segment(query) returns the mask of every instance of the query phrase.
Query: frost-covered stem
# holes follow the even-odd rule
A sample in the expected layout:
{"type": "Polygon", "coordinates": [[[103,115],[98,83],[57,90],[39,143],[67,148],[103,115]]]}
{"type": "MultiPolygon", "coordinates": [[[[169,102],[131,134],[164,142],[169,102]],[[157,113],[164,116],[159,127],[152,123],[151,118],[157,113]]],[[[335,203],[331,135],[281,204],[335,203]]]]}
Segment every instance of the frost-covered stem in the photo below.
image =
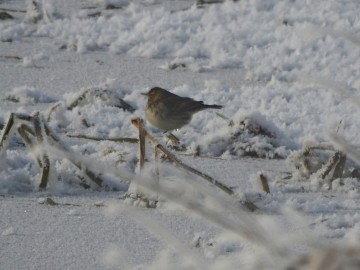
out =
{"type": "Polygon", "coordinates": [[[180,145],[180,141],[175,135],[170,132],[167,132],[166,136],[173,144],[177,146],[180,145]]]}
{"type": "Polygon", "coordinates": [[[316,150],[331,151],[335,151],[334,147],[332,145],[328,144],[322,144],[318,145],[313,145],[305,147],[302,152],[303,154],[303,156],[309,156],[311,152],[316,150]]]}
{"type": "Polygon", "coordinates": [[[6,143],[8,139],[11,134],[11,131],[15,122],[16,119],[26,121],[28,122],[32,120],[32,117],[28,115],[15,113],[11,113],[7,122],[5,126],[2,131],[0,141],[0,153],[5,146],[5,142],[6,143]]]}
{"type": "Polygon", "coordinates": [[[262,173],[259,175],[260,181],[262,185],[263,190],[267,193],[270,193],[270,190],[267,179],[262,173]]]}
{"type": "MultiPolygon", "coordinates": [[[[42,169],[42,174],[39,188],[46,188],[47,185],[50,172],[50,160],[48,155],[42,150],[41,149],[40,157],[38,157],[38,160],[40,160],[39,164],[42,169]]],[[[40,117],[40,113],[38,111],[33,117],[33,119],[35,134],[39,144],[43,144],[44,139],[43,134],[40,117]]]]}
{"type": "Polygon", "coordinates": [[[26,10],[15,9],[7,8],[0,8],[0,11],[5,12],[13,12],[26,13],[26,10]]]}
{"type": "MultiPolygon", "coordinates": [[[[42,188],[46,188],[46,187],[48,180],[49,173],[50,167],[50,162],[48,157],[46,154],[41,156],[42,155],[35,154],[36,158],[37,161],[39,166],[42,170],[41,178],[39,187],[42,188]]],[[[30,138],[29,135],[30,134],[34,136],[35,132],[28,126],[24,124],[23,124],[18,128],[18,132],[24,141],[26,146],[32,149],[34,148],[34,144],[30,138]]]]}
{"type": "Polygon", "coordinates": [[[339,160],[339,156],[337,151],[334,155],[328,162],[325,166],[325,170],[320,174],[320,178],[323,179],[327,178],[326,177],[330,172],[338,161],[339,160]]]}
{"type": "MultiPolygon", "coordinates": [[[[34,130],[25,124],[20,125],[17,130],[19,134],[23,139],[25,143],[30,149],[34,149],[34,144],[29,135],[35,136],[39,144],[43,143],[43,138],[41,125],[39,115],[37,112],[34,116],[19,114],[11,113],[8,121],[2,133],[0,141],[0,153],[5,145],[5,144],[9,137],[12,129],[16,120],[19,120],[28,122],[34,126],[34,130]]],[[[40,184],[40,188],[45,188],[47,184],[48,180],[50,167],[50,163],[49,159],[47,155],[43,153],[39,155],[35,153],[36,159],[39,165],[42,170],[42,174],[40,184]]]]}
{"type": "Polygon", "coordinates": [[[333,176],[328,180],[330,181],[329,185],[329,189],[331,189],[331,184],[334,179],[342,177],[345,164],[346,160],[346,155],[339,151],[336,151],[334,155],[328,162],[325,166],[325,170],[320,174],[321,179],[325,179],[328,174],[334,169],[334,171],[333,176]],[[335,166],[335,170],[334,168],[335,166]]]}
{"type": "Polygon", "coordinates": [[[87,176],[90,180],[94,182],[100,187],[102,186],[103,180],[98,174],[92,171],[80,161],[78,161],[74,154],[73,155],[72,150],[67,147],[55,134],[45,122],[43,123],[46,135],[54,142],[55,146],[56,147],[62,152],[66,153],[64,156],[87,176]]]}
{"type": "Polygon", "coordinates": [[[339,160],[335,167],[332,179],[330,180],[329,189],[332,189],[332,181],[343,176],[346,160],[346,155],[344,153],[340,152],[338,152],[339,154],[339,160]]]}
{"type": "Polygon", "coordinates": [[[67,107],[67,110],[71,110],[78,106],[79,105],[81,101],[85,99],[87,94],[89,93],[91,89],[87,89],[67,107]]]}
{"type": "Polygon", "coordinates": [[[155,168],[155,173],[157,182],[159,182],[160,178],[159,163],[159,155],[158,150],[156,145],[154,148],[154,152],[155,168]]]}
{"type": "Polygon", "coordinates": [[[15,114],[11,113],[9,119],[7,123],[3,129],[2,134],[0,141],[0,153],[4,147],[14,123],[14,115],[15,114]]]}
{"type": "MultiPolygon", "coordinates": [[[[299,153],[300,158],[301,156],[304,157],[303,162],[303,166],[307,171],[311,173],[313,172],[310,160],[309,160],[313,151],[336,151],[332,145],[328,144],[320,144],[318,145],[309,145],[303,148],[300,154],[299,153]]],[[[323,179],[324,179],[326,175],[325,175],[323,179]]]]}
{"type": "Polygon", "coordinates": [[[51,116],[54,111],[62,105],[62,102],[61,104],[60,102],[56,104],[50,108],[47,119],[47,122],[50,122],[51,120],[51,116]]]}
{"type": "Polygon", "coordinates": [[[138,122],[139,128],[139,148],[140,156],[139,160],[140,166],[140,170],[142,170],[144,166],[145,160],[145,130],[141,119],[138,119],[139,123],[138,122]]]}
{"type": "Polygon", "coordinates": [[[66,135],[67,137],[74,138],[91,140],[98,141],[110,141],[122,143],[137,143],[140,141],[136,138],[127,137],[111,138],[104,138],[94,137],[86,135],[79,134],[77,135],[66,135]]]}
{"type": "MultiPolygon", "coordinates": [[[[158,143],[152,135],[144,129],[145,135],[157,149],[161,151],[166,157],[168,159],[178,166],[197,175],[201,177],[230,195],[234,195],[234,191],[228,187],[221,183],[216,180],[210,176],[203,173],[193,168],[177,159],[177,158],[162,145],[158,143]]],[[[132,119],[132,123],[135,127],[139,128],[139,124],[140,122],[139,118],[132,119]]]]}
{"type": "Polygon", "coordinates": [[[210,176],[199,171],[182,162],[179,160],[171,153],[165,148],[161,145],[159,144],[158,143],[157,148],[165,154],[167,158],[171,161],[176,165],[184,169],[201,177],[230,195],[234,195],[234,191],[223,184],[219,182],[210,176]]]}

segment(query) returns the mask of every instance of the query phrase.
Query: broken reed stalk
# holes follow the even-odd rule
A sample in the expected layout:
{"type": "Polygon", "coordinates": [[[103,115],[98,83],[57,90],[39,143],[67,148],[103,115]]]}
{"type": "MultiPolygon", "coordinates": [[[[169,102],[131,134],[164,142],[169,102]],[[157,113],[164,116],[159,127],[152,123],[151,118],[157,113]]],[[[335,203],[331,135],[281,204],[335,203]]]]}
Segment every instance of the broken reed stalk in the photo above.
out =
{"type": "Polygon", "coordinates": [[[232,120],[228,117],[220,113],[216,112],[216,115],[226,121],[227,121],[229,126],[234,126],[234,121],[232,120]]]}
{"type": "MultiPolygon", "coordinates": [[[[58,148],[65,152],[69,152],[70,151],[50,129],[43,120],[40,116],[39,111],[32,116],[23,114],[11,113],[3,131],[0,140],[0,151],[4,148],[5,144],[9,137],[14,126],[15,121],[21,121],[17,131],[24,141],[26,146],[33,150],[37,143],[38,144],[42,144],[44,141],[44,133],[57,144],[58,148]],[[35,143],[33,140],[36,138],[35,143]],[[34,136],[34,139],[30,138],[34,136]],[[31,128],[29,124],[32,126],[31,128]]],[[[50,172],[50,160],[48,155],[42,149],[40,154],[36,154],[36,159],[38,163],[40,168],[42,169],[39,188],[46,188],[50,172]]],[[[95,173],[90,170],[80,162],[73,158],[71,154],[65,157],[71,161],[74,165],[80,169],[84,168],[84,173],[88,178],[94,182],[99,186],[103,186],[102,185],[103,180],[95,173]]]]}
{"type": "MultiPolygon", "coordinates": [[[[17,128],[17,131],[24,141],[25,145],[31,149],[34,149],[35,144],[30,137],[31,136],[35,137],[39,145],[43,143],[43,138],[41,125],[40,121],[39,112],[38,112],[33,115],[35,116],[11,113],[9,119],[3,132],[0,141],[0,151],[4,146],[5,142],[7,141],[16,120],[21,121],[29,123],[27,124],[23,123],[17,128]],[[35,128],[33,129],[27,125],[30,124],[35,128]]],[[[50,162],[49,158],[47,154],[42,152],[41,154],[35,153],[35,156],[40,168],[42,169],[41,174],[41,178],[39,188],[45,188],[47,184],[49,176],[50,166],[50,162]]]]}
{"type": "Polygon", "coordinates": [[[138,127],[139,133],[139,144],[140,158],[139,163],[140,161],[140,170],[142,170],[144,166],[145,160],[145,132],[143,124],[141,119],[138,119],[139,123],[139,129],[138,127]]]}
{"type": "Polygon", "coordinates": [[[154,148],[154,152],[155,168],[155,172],[157,183],[159,182],[160,178],[159,163],[159,155],[158,150],[156,145],[154,148]]]}
{"type": "Polygon", "coordinates": [[[87,89],[67,107],[67,110],[71,110],[78,106],[82,100],[86,98],[86,96],[91,90],[92,89],[87,89]]]}
{"type": "Polygon", "coordinates": [[[105,88],[99,87],[95,87],[97,88],[91,88],[86,90],[67,107],[67,110],[71,110],[81,105],[82,102],[89,97],[93,97],[100,98],[103,100],[111,100],[112,104],[111,106],[121,109],[124,111],[134,112],[136,110],[133,107],[118,96],[109,90],[105,88]]]}
{"type": "Polygon", "coordinates": [[[329,190],[333,189],[332,188],[332,183],[336,178],[340,178],[343,176],[343,172],[345,167],[346,157],[346,155],[340,151],[336,151],[332,158],[331,158],[325,166],[325,170],[320,174],[320,179],[325,179],[334,168],[334,171],[332,176],[329,180],[329,190]]]}
{"type": "Polygon", "coordinates": [[[335,167],[333,175],[333,179],[340,178],[344,175],[343,174],[345,167],[346,159],[346,155],[344,153],[340,152],[339,153],[339,160],[335,167]]]}
{"type": "Polygon", "coordinates": [[[103,179],[97,174],[92,171],[86,166],[81,162],[76,159],[72,153],[72,150],[67,147],[60,139],[50,128],[45,122],[43,122],[45,133],[53,142],[58,149],[63,152],[68,154],[64,156],[79,169],[92,181],[98,185],[100,187],[102,187],[103,179]]]}
{"type": "Polygon", "coordinates": [[[325,179],[326,177],[331,171],[337,163],[338,162],[340,157],[337,151],[331,159],[330,159],[326,165],[324,165],[325,170],[320,174],[321,179],[325,179]]]}
{"type": "Polygon", "coordinates": [[[166,136],[173,144],[177,146],[180,145],[180,141],[175,135],[170,132],[167,132],[166,136]]]}
{"type": "MultiPolygon", "coordinates": [[[[40,161],[39,164],[42,169],[42,173],[41,177],[40,186],[39,186],[41,189],[46,188],[48,181],[50,170],[50,161],[48,156],[45,152],[41,150],[40,156],[38,156],[38,161],[40,161]]],[[[33,121],[34,125],[35,135],[38,141],[38,143],[43,144],[44,140],[43,133],[41,125],[40,114],[39,112],[36,112],[33,117],[33,121]]]]}
{"type": "Polygon", "coordinates": [[[336,151],[334,147],[332,145],[328,144],[321,144],[317,145],[313,145],[305,147],[302,151],[302,155],[304,156],[308,156],[313,151],[319,150],[322,151],[336,151]]]}
{"type": "Polygon", "coordinates": [[[262,185],[263,190],[267,193],[270,194],[270,189],[268,183],[267,178],[261,173],[259,176],[260,181],[262,185]]]}
{"type": "Polygon", "coordinates": [[[340,120],[337,127],[336,132],[337,135],[339,131],[342,124],[342,120],[340,120]]]}
{"type": "Polygon", "coordinates": [[[125,137],[113,138],[103,138],[95,137],[84,135],[78,134],[80,135],[66,135],[67,137],[74,138],[91,140],[98,141],[110,141],[122,143],[137,143],[140,141],[136,138],[125,137]]]}
{"type": "Polygon", "coordinates": [[[0,141],[0,152],[4,146],[5,143],[8,137],[14,122],[14,118],[13,114],[11,114],[7,123],[5,126],[5,127],[2,132],[2,135],[0,141]]]}
{"type": "MultiPolygon", "coordinates": [[[[22,60],[22,58],[18,56],[14,55],[3,55],[5,56],[0,56],[1,59],[12,60],[22,60]]],[[[6,97],[5,100],[7,100],[6,97]]]]}
{"type": "Polygon", "coordinates": [[[208,1],[202,0],[198,0],[196,1],[196,5],[198,8],[202,8],[204,5],[219,4],[226,2],[223,0],[212,0],[208,1]]]}
{"type": "Polygon", "coordinates": [[[6,8],[0,8],[0,11],[7,12],[15,12],[26,13],[26,10],[21,10],[6,8]]]}
{"type": "MultiPolygon", "coordinates": [[[[155,147],[165,155],[167,159],[174,163],[175,165],[184,169],[201,177],[220,189],[229,195],[233,195],[234,191],[228,187],[221,183],[216,180],[210,176],[203,173],[195,169],[184,163],[178,159],[162,145],[159,143],[157,141],[151,134],[144,129],[145,135],[155,147]]],[[[140,118],[136,118],[131,120],[132,124],[137,128],[139,129],[142,124],[141,120],[140,118]]]]}
{"type": "MultiPolygon", "coordinates": [[[[47,155],[36,155],[36,159],[40,168],[42,169],[42,171],[40,179],[40,183],[39,188],[41,189],[46,188],[47,183],[48,181],[50,166],[50,161],[47,155]]],[[[34,144],[30,137],[30,135],[35,136],[35,132],[28,126],[24,124],[21,124],[17,130],[19,134],[22,138],[23,139],[26,146],[30,149],[34,149],[34,144]]]]}
{"type": "Polygon", "coordinates": [[[10,132],[13,126],[15,119],[17,119],[25,121],[31,121],[32,117],[28,115],[13,113],[11,113],[8,120],[3,129],[1,138],[0,139],[0,152],[4,146],[5,143],[10,135],[11,132],[10,132]]]}
{"type": "Polygon", "coordinates": [[[52,113],[63,104],[60,102],[58,102],[58,103],[52,106],[49,111],[47,119],[47,122],[50,122],[51,120],[52,113]]]}

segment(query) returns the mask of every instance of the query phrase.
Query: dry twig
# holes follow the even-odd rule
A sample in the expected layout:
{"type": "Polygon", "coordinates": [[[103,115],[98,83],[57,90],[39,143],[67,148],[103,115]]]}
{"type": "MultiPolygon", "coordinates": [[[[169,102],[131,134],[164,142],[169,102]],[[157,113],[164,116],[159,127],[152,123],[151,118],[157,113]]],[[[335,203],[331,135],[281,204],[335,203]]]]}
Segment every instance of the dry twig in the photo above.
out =
{"type": "Polygon", "coordinates": [[[140,141],[136,138],[125,137],[113,138],[104,138],[94,137],[86,135],[79,134],[77,135],[72,135],[68,134],[67,137],[74,138],[91,140],[98,141],[110,141],[122,143],[137,143],[140,141]]]}
{"type": "Polygon", "coordinates": [[[262,185],[263,190],[267,193],[270,193],[270,189],[268,183],[267,178],[261,173],[259,176],[260,181],[262,185]]]}
{"type": "MultiPolygon", "coordinates": [[[[167,159],[174,163],[175,165],[184,169],[201,177],[220,189],[230,195],[234,195],[234,191],[228,187],[221,183],[216,180],[210,176],[199,171],[195,169],[184,163],[178,159],[162,145],[148,132],[144,129],[145,135],[155,147],[165,155],[167,159]]],[[[138,118],[134,118],[136,119],[132,119],[132,124],[139,129],[141,124],[141,120],[138,118]]]]}

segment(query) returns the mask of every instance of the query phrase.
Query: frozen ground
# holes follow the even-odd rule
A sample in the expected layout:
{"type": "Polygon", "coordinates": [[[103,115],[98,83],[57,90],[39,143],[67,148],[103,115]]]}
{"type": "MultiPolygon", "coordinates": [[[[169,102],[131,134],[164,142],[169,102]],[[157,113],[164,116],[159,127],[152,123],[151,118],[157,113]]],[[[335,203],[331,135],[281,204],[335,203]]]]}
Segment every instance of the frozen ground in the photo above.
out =
{"type": "MultiPolygon", "coordinates": [[[[299,269],[359,269],[360,215],[359,179],[353,174],[334,180],[330,191],[320,178],[325,168],[313,173],[293,165],[302,163],[297,152],[305,145],[334,142],[334,136],[344,138],[352,145],[346,169],[353,169],[356,165],[360,125],[359,110],[360,35],[359,2],[355,0],[332,1],[230,1],[198,7],[191,0],[161,1],[90,0],[84,1],[41,1],[43,9],[38,14],[20,0],[0,0],[0,8],[8,11],[15,19],[0,21],[0,128],[6,123],[11,112],[30,114],[40,111],[43,118],[71,152],[65,153],[46,141],[29,152],[18,135],[11,136],[0,155],[0,269],[288,269],[291,265],[299,269]],[[147,185],[153,175],[153,155],[149,144],[147,168],[143,174],[138,174],[137,145],[73,138],[78,135],[99,138],[137,137],[137,131],[129,121],[135,116],[144,117],[145,98],[139,94],[154,86],[160,86],[180,95],[225,106],[220,112],[226,119],[208,111],[197,114],[189,125],[174,133],[185,146],[183,152],[174,152],[181,160],[232,188],[235,193],[233,198],[209,185],[202,179],[168,166],[160,167],[160,186],[147,185]],[[160,195],[158,207],[152,210],[120,199],[128,190],[130,181],[130,190],[145,189],[148,196],[160,195]],[[105,187],[100,188],[87,181],[90,188],[84,189],[84,170],[78,170],[67,160],[73,156],[94,171],[105,176],[105,187]],[[46,191],[39,191],[39,169],[34,156],[45,149],[49,155],[51,166],[49,183],[46,191]],[[110,100],[90,97],[70,110],[69,105],[87,89],[107,89],[110,100]],[[125,111],[113,105],[118,96],[135,108],[133,112],[125,111]],[[259,209],[250,214],[238,201],[255,203],[259,209]],[[265,193],[260,183],[260,173],[269,180],[270,194],[265,193]],[[310,255],[302,266],[299,261],[305,253],[310,255]],[[107,4],[114,4],[121,9],[106,9],[107,4]]],[[[147,125],[161,143],[166,144],[168,140],[157,130],[147,125]]],[[[344,149],[346,144],[337,142],[335,146],[344,149]]]]}

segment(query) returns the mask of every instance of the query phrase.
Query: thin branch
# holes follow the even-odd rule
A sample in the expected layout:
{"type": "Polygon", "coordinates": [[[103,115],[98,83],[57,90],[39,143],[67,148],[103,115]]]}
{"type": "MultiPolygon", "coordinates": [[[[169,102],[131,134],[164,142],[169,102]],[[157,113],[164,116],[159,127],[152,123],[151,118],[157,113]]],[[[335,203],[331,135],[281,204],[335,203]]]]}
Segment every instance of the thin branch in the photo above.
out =
{"type": "MultiPolygon", "coordinates": [[[[161,151],[166,157],[176,165],[201,177],[222,190],[223,191],[230,195],[234,195],[234,191],[228,187],[221,183],[216,180],[210,176],[195,169],[184,163],[178,159],[162,145],[158,143],[156,139],[148,132],[144,129],[145,135],[157,149],[161,151]]],[[[133,125],[139,129],[141,124],[141,123],[138,118],[136,118],[131,121],[133,125]]]]}
{"type": "Polygon", "coordinates": [[[260,181],[262,185],[263,190],[267,193],[270,193],[270,189],[268,183],[267,178],[261,173],[259,176],[260,181]]]}
{"type": "Polygon", "coordinates": [[[79,169],[83,171],[83,172],[88,178],[99,186],[101,187],[103,182],[103,179],[96,173],[92,171],[86,166],[81,162],[77,160],[74,154],[72,154],[72,150],[67,147],[60,139],[50,128],[44,121],[44,127],[46,135],[50,138],[59,150],[65,154],[64,156],[79,169]]]}
{"type": "Polygon", "coordinates": [[[15,12],[26,13],[26,10],[21,10],[6,8],[0,8],[0,11],[9,12],[15,12]]]}
{"type": "Polygon", "coordinates": [[[126,142],[127,143],[137,143],[140,141],[136,138],[125,137],[113,138],[104,138],[94,137],[86,135],[79,134],[77,135],[66,135],[67,137],[74,138],[91,140],[98,141],[110,141],[122,143],[126,142]]]}
{"type": "MultiPolygon", "coordinates": [[[[139,122],[139,143],[140,157],[139,162],[140,160],[140,170],[143,169],[145,161],[145,132],[144,127],[142,122],[139,122]]],[[[140,119],[138,119],[138,121],[143,121],[140,119]]]]}

